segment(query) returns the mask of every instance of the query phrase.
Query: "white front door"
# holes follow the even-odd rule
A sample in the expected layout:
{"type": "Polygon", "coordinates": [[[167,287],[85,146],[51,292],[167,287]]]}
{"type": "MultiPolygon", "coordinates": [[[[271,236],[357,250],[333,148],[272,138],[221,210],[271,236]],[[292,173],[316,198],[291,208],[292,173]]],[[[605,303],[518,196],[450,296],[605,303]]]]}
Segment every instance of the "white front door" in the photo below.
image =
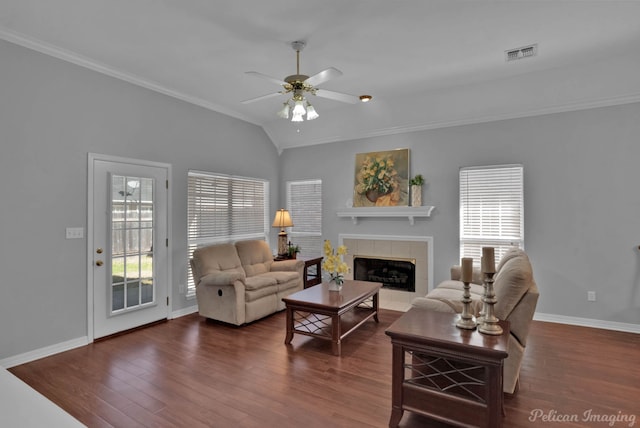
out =
{"type": "Polygon", "coordinates": [[[169,314],[168,247],[168,188],[169,166],[147,162],[89,155],[89,173],[90,229],[88,234],[90,270],[89,275],[89,328],[93,327],[92,338],[99,338],[166,318],[169,314]]]}

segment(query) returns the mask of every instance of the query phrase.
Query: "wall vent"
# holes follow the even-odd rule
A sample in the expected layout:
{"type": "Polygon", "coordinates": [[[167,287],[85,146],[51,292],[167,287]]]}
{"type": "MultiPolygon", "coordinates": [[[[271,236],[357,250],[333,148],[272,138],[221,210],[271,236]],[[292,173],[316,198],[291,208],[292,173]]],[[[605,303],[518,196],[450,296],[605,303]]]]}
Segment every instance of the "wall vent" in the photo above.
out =
{"type": "Polygon", "coordinates": [[[518,60],[530,57],[536,56],[538,52],[538,44],[526,46],[520,48],[512,49],[505,51],[505,58],[506,62],[518,60]]]}

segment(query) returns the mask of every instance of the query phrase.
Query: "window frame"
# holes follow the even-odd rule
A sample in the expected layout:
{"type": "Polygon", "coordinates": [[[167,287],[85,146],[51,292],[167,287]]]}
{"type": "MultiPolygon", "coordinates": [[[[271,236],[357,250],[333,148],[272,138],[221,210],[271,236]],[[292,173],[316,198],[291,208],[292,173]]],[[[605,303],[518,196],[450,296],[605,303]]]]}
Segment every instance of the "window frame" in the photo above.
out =
{"type": "Polygon", "coordinates": [[[524,249],[524,169],[522,164],[505,164],[503,165],[473,166],[460,168],[459,175],[459,248],[460,257],[473,257],[475,267],[480,267],[482,246],[494,246],[496,259],[498,262],[509,249],[515,247],[524,249]],[[492,213],[498,213],[498,218],[485,222],[481,219],[492,215],[492,213]],[[471,177],[475,182],[470,181],[471,177]],[[487,233],[491,229],[491,234],[487,233]]]}
{"type": "MultiPolygon", "coordinates": [[[[187,176],[187,249],[188,255],[187,260],[191,259],[193,252],[196,248],[208,245],[251,239],[261,239],[268,242],[270,228],[269,215],[269,183],[266,179],[239,176],[195,170],[189,170],[187,176]],[[237,230],[245,230],[244,223],[237,225],[246,219],[237,215],[237,209],[241,210],[248,196],[241,192],[246,191],[250,195],[253,187],[257,190],[262,184],[262,197],[257,204],[263,206],[260,215],[248,215],[246,220],[255,230],[262,223],[261,230],[248,233],[238,233],[237,230]],[[207,219],[206,230],[197,233],[192,230],[195,226],[196,217],[204,212],[215,217],[212,210],[202,210],[202,201],[198,202],[192,198],[200,198],[206,200],[209,205],[219,205],[217,209],[224,213],[221,221],[207,219]],[[207,184],[222,190],[208,193],[198,191],[192,187],[195,180],[201,180],[200,186],[207,184]],[[196,208],[200,209],[199,214],[191,211],[196,208]],[[250,183],[244,188],[242,183],[250,183]],[[233,196],[239,191],[239,195],[233,196]]],[[[187,286],[186,293],[187,297],[193,297],[196,293],[190,263],[187,263],[187,286]]]]}
{"type": "MultiPolygon", "coordinates": [[[[292,217],[294,224],[289,230],[289,236],[292,243],[301,246],[301,256],[313,257],[321,255],[323,242],[322,235],[322,179],[305,179],[303,180],[292,180],[286,182],[286,206],[292,217]],[[312,210],[308,210],[297,208],[292,200],[293,196],[293,192],[292,188],[296,186],[310,186],[319,187],[319,191],[313,194],[312,199],[317,209],[312,210]],[[311,245],[312,249],[307,245],[301,245],[300,238],[310,243],[317,240],[316,245],[311,245]],[[299,218],[305,218],[304,226],[308,230],[301,230],[299,218]]],[[[310,206],[307,203],[302,205],[310,206]]]]}

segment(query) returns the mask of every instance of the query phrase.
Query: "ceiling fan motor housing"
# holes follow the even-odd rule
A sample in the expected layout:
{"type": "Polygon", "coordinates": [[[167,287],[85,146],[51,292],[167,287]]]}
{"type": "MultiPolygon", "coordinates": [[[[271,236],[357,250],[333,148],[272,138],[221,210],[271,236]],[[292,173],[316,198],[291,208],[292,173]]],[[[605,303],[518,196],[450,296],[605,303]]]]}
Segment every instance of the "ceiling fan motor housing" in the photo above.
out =
{"type": "Polygon", "coordinates": [[[285,77],[284,81],[292,85],[294,85],[297,83],[301,83],[308,79],[309,77],[310,76],[299,74],[294,74],[296,75],[292,75],[285,77]]]}

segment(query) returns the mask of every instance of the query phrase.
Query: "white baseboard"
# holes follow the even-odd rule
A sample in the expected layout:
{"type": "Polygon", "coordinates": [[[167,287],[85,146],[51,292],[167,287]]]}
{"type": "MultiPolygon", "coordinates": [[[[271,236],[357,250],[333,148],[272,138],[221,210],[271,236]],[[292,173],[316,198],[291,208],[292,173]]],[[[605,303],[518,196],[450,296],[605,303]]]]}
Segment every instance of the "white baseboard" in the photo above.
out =
{"type": "Polygon", "coordinates": [[[627,332],[640,334],[640,325],[636,324],[615,322],[593,319],[583,318],[541,313],[536,312],[534,315],[534,320],[580,326],[627,332]]]}
{"type": "Polygon", "coordinates": [[[198,307],[199,306],[196,305],[181,309],[180,310],[174,311],[170,314],[172,320],[173,319],[192,314],[193,313],[198,312],[198,307]]]}
{"type": "MultiPolygon", "coordinates": [[[[9,368],[36,360],[59,353],[80,347],[91,343],[86,336],[74,339],[49,346],[13,356],[0,360],[0,367],[9,368]]],[[[197,305],[171,312],[171,319],[174,319],[194,313],[198,311],[197,305]]]]}
{"type": "Polygon", "coordinates": [[[33,361],[56,354],[73,349],[84,346],[90,343],[87,336],[78,338],[56,344],[10,357],[0,360],[0,366],[6,368],[10,368],[15,366],[33,361]]]}

